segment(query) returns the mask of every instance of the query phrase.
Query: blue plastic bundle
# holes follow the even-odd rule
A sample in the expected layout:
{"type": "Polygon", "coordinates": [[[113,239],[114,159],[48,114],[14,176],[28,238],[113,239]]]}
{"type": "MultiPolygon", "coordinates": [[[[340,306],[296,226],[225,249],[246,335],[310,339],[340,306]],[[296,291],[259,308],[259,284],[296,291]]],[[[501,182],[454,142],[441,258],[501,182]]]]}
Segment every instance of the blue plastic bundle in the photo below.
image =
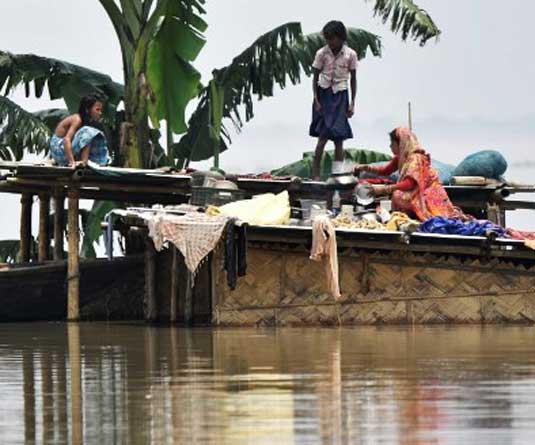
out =
{"type": "Polygon", "coordinates": [[[506,230],[503,228],[494,224],[489,221],[477,220],[466,222],[457,219],[442,217],[433,217],[421,224],[419,231],[425,233],[431,233],[468,236],[485,236],[487,232],[495,232],[499,238],[505,236],[506,230]]]}
{"type": "Polygon", "coordinates": [[[499,179],[505,172],[508,166],[507,162],[500,152],[491,150],[486,150],[471,154],[462,161],[453,172],[453,176],[481,176],[486,178],[499,179]]]}

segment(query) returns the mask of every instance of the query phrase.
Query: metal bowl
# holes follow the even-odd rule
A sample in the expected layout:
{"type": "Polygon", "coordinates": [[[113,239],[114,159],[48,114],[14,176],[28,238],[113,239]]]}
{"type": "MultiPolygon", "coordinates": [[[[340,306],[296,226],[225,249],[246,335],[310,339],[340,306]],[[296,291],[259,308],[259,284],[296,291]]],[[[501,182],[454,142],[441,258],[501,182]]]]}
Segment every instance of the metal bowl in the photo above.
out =
{"type": "Polygon", "coordinates": [[[370,204],[374,201],[374,197],[369,186],[362,184],[358,184],[354,191],[354,195],[359,205],[366,206],[370,204]]]}

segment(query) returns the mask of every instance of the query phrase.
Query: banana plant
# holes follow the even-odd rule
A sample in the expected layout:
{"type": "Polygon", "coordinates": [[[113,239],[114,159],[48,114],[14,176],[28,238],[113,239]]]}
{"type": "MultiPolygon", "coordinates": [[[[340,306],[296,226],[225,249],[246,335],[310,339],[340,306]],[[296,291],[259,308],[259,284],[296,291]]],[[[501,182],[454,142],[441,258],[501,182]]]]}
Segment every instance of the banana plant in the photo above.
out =
{"type": "MultiPolygon", "coordinates": [[[[271,96],[275,85],[284,88],[287,82],[294,84],[299,83],[301,73],[309,74],[314,51],[323,43],[319,34],[304,36],[298,23],[290,23],[277,28],[261,37],[225,67],[214,70],[212,79],[204,88],[200,82],[201,75],[192,65],[205,43],[204,33],[208,24],[203,20],[205,0],[96,0],[101,4],[113,24],[121,49],[124,78],[122,84],[113,81],[108,75],[60,60],[29,54],[16,55],[0,51],[0,91],[7,97],[18,85],[24,85],[26,94],[38,97],[47,89],[51,99],[63,99],[69,112],[76,111],[80,98],[88,93],[98,93],[105,98],[108,105],[105,116],[112,129],[112,139],[120,145],[115,164],[132,167],[151,167],[164,163],[183,163],[175,160],[200,160],[214,157],[217,166],[219,153],[227,148],[230,140],[224,120],[231,121],[238,130],[253,117],[253,100],[271,96]],[[156,139],[161,121],[167,121],[168,153],[164,152],[156,139]],[[188,132],[185,117],[186,106],[196,96],[199,104],[190,118],[188,132]],[[185,134],[178,143],[172,144],[174,134],[185,134]],[[124,101],[124,111],[117,113],[117,106],[124,101]],[[243,120],[239,109],[243,106],[246,112],[243,120]]],[[[23,148],[38,152],[46,152],[46,130],[37,120],[44,121],[49,132],[53,130],[53,117],[67,111],[27,113],[5,97],[0,104],[0,157],[20,159],[23,148]]],[[[374,14],[390,24],[393,32],[400,33],[403,40],[414,39],[423,45],[432,37],[438,37],[440,31],[429,15],[411,0],[363,0],[373,3],[374,14]]],[[[380,54],[380,39],[371,33],[351,29],[349,44],[358,51],[361,58],[370,50],[375,56],[380,54]]]]}
{"type": "MultiPolygon", "coordinates": [[[[219,154],[228,148],[229,134],[222,120],[227,118],[239,132],[245,123],[254,117],[254,100],[274,96],[274,86],[284,89],[289,82],[293,85],[300,83],[302,72],[308,77],[312,72],[312,64],[316,51],[325,44],[321,33],[303,35],[300,23],[292,22],[278,27],[258,38],[254,43],[232,60],[231,64],[213,71],[212,78],[206,87],[201,90],[198,106],[190,118],[188,131],[172,149],[175,158],[197,161],[214,158],[214,167],[219,169],[219,154]],[[243,107],[245,112],[244,117],[242,111],[243,107]]],[[[348,45],[356,51],[360,59],[365,58],[369,51],[374,56],[381,56],[381,42],[379,36],[360,29],[348,28],[348,45]]]]}

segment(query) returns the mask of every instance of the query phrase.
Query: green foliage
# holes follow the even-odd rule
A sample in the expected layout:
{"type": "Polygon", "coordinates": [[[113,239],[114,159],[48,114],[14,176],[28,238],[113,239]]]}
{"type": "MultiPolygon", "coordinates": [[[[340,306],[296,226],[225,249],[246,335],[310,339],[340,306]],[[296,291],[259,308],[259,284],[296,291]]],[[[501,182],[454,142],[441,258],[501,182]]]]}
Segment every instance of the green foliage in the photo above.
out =
{"type": "Polygon", "coordinates": [[[20,249],[20,240],[0,240],[0,263],[13,263],[17,261],[18,253],[20,249]]]}
{"type": "MultiPolygon", "coordinates": [[[[115,28],[121,48],[126,87],[115,82],[107,75],[59,60],[28,54],[16,55],[0,51],[0,93],[7,95],[21,84],[29,97],[32,85],[36,97],[41,97],[46,87],[52,99],[63,99],[71,112],[76,111],[81,96],[97,92],[107,100],[105,121],[114,130],[110,136],[112,152],[119,141],[117,123],[125,119],[137,129],[147,126],[147,108],[154,126],[158,128],[161,121],[165,119],[175,134],[186,132],[185,110],[192,97],[199,96],[198,107],[189,120],[189,130],[167,153],[155,142],[154,133],[141,131],[135,138],[131,133],[122,153],[125,163],[149,162],[148,167],[172,162],[170,158],[199,161],[215,156],[217,161],[219,153],[227,149],[231,141],[223,119],[229,119],[239,131],[254,115],[253,100],[273,96],[276,87],[283,89],[289,84],[300,83],[302,73],[310,75],[314,54],[324,43],[320,33],[303,36],[300,23],[289,23],[278,27],[260,37],[225,67],[213,71],[213,78],[205,88],[200,85],[200,75],[192,65],[205,43],[203,34],[208,26],[203,19],[205,0],[99,0],[115,28]],[[116,113],[117,104],[125,99],[125,114],[116,113]],[[141,148],[153,150],[151,156],[140,156],[141,148]]],[[[390,21],[393,32],[400,32],[403,39],[413,38],[422,44],[441,33],[430,16],[411,0],[374,0],[374,12],[386,22],[390,21]]],[[[27,142],[35,152],[46,152],[40,118],[50,129],[60,114],[36,115],[39,120],[32,120],[30,113],[10,111],[32,135],[25,137],[22,131],[12,126],[6,129],[8,103],[4,101],[4,117],[0,129],[0,155],[13,160],[21,157],[21,149],[27,142]]],[[[350,28],[348,44],[357,51],[361,60],[369,51],[376,56],[381,55],[380,37],[365,31],[350,28]]]]}
{"type": "Polygon", "coordinates": [[[152,99],[149,103],[150,113],[154,127],[158,127],[161,120],[165,120],[175,133],[180,134],[186,132],[185,110],[190,100],[198,94],[201,76],[191,63],[195,60],[206,43],[202,34],[208,26],[199,15],[205,13],[200,2],[195,0],[183,1],[175,1],[167,2],[164,20],[149,45],[147,60],[147,77],[151,89],[152,99]]]}
{"type": "Polygon", "coordinates": [[[0,159],[11,161],[17,161],[21,160],[25,152],[34,153],[46,153],[48,150],[48,141],[51,135],[49,127],[43,122],[42,118],[26,111],[6,97],[0,96],[0,159]]]}
{"type": "MultiPolygon", "coordinates": [[[[227,149],[230,138],[221,120],[229,118],[239,132],[245,123],[254,117],[254,98],[261,100],[265,97],[272,97],[276,86],[283,90],[290,83],[294,85],[300,83],[303,71],[308,77],[312,72],[311,66],[316,52],[325,44],[321,34],[317,33],[303,36],[300,23],[293,22],[278,27],[260,37],[249,47],[233,59],[232,63],[222,69],[214,70],[212,81],[201,92],[198,107],[189,120],[189,130],[173,148],[174,152],[187,157],[194,161],[205,160],[227,149]],[[242,116],[242,106],[245,110],[245,117],[242,116]]],[[[358,52],[360,60],[367,56],[368,51],[377,56],[381,55],[381,42],[378,36],[363,30],[348,28],[348,45],[358,52]]]]}
{"type": "Polygon", "coordinates": [[[95,258],[96,254],[94,244],[99,241],[103,234],[101,224],[105,217],[111,210],[122,207],[121,204],[110,201],[94,201],[91,211],[86,214],[88,215],[82,217],[82,225],[84,234],[82,243],[81,256],[85,258],[95,258]]]}
{"type": "Polygon", "coordinates": [[[97,93],[105,98],[108,105],[111,109],[115,108],[124,95],[123,86],[115,82],[107,75],[76,65],[71,64],[60,60],[28,54],[15,55],[4,51],[0,51],[0,91],[4,88],[4,95],[9,95],[18,85],[24,85],[27,98],[31,93],[31,85],[33,85],[36,98],[41,97],[46,86],[51,99],[64,99],[68,109],[72,112],[77,110],[81,98],[86,94],[97,93]]]}
{"type": "Polygon", "coordinates": [[[439,36],[441,32],[428,13],[417,5],[411,0],[375,0],[374,11],[374,15],[381,17],[384,23],[390,21],[392,32],[396,33],[401,32],[402,39],[406,40],[410,37],[414,40],[420,40],[420,45],[424,45],[431,38],[439,36]]]}
{"type": "MultiPolygon", "coordinates": [[[[276,176],[295,176],[303,178],[311,178],[313,174],[313,164],[314,152],[308,152],[303,154],[303,159],[293,163],[274,170],[271,173],[276,176]]],[[[383,153],[370,150],[358,149],[345,149],[345,160],[357,164],[367,164],[390,160],[391,156],[383,153]]],[[[332,171],[332,164],[334,160],[334,151],[325,151],[321,163],[321,171],[320,175],[323,180],[327,179],[330,175],[332,171]]]]}

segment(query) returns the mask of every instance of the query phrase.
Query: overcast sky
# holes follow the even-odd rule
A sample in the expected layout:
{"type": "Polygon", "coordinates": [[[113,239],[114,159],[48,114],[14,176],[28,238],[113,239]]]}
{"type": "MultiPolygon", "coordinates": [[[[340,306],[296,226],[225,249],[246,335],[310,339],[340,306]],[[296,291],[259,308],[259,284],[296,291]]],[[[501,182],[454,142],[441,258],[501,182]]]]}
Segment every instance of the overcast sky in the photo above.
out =
{"type": "MultiPolygon", "coordinates": [[[[334,6],[319,0],[207,0],[208,20],[207,44],[196,65],[207,80],[212,69],[223,66],[261,34],[287,21],[301,21],[305,32],[319,31],[327,20],[341,19],[349,26],[364,28],[382,36],[384,47],[383,58],[367,58],[360,63],[358,71],[359,87],[356,115],[352,122],[356,138],[346,145],[387,151],[389,129],[406,122],[407,101],[413,102],[415,130],[426,148],[437,159],[454,164],[473,151],[481,149],[500,149],[512,164],[535,158],[532,150],[535,139],[535,60],[532,56],[532,18],[535,13],[535,3],[524,0],[420,0],[419,4],[430,13],[443,32],[439,42],[431,41],[423,49],[413,42],[404,43],[377,19],[372,17],[371,5],[363,0],[339,0],[334,6]]],[[[2,0],[0,14],[0,49],[18,53],[32,53],[61,59],[110,74],[117,81],[122,81],[120,52],[112,26],[97,0],[2,0]]],[[[255,105],[256,116],[234,140],[230,150],[222,156],[223,167],[228,171],[263,171],[299,159],[303,151],[313,149],[315,141],[307,136],[311,107],[310,79],[306,79],[302,85],[276,92],[276,96],[255,105]]],[[[1,237],[15,237],[18,231],[11,212],[1,212],[1,237]]],[[[20,92],[14,99],[31,110],[63,105],[43,100],[25,99],[20,92]]],[[[527,181],[532,179],[532,170],[513,167],[509,175],[527,181]]],[[[5,208],[16,210],[15,200],[0,196],[5,208]]]]}

